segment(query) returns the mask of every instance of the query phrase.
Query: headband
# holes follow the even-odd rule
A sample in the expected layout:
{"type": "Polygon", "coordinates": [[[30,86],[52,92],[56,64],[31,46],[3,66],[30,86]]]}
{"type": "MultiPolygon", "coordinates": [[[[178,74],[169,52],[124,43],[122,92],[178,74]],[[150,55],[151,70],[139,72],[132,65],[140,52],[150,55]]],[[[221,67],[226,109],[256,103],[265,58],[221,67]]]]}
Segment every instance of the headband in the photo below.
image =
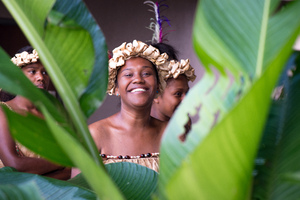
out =
{"type": "Polygon", "coordinates": [[[173,60],[169,61],[168,65],[165,67],[161,69],[163,74],[164,78],[165,81],[171,78],[175,78],[174,79],[178,78],[178,76],[182,74],[186,76],[188,81],[192,81],[193,82],[195,80],[196,76],[194,73],[194,69],[190,64],[190,63],[189,59],[183,60],[183,59],[179,61],[173,60]]]}
{"type": "Polygon", "coordinates": [[[11,61],[16,65],[19,67],[21,67],[25,65],[37,62],[39,58],[37,51],[35,49],[31,52],[33,53],[28,53],[27,51],[23,51],[22,53],[15,54],[15,56],[11,58],[11,61]]]}

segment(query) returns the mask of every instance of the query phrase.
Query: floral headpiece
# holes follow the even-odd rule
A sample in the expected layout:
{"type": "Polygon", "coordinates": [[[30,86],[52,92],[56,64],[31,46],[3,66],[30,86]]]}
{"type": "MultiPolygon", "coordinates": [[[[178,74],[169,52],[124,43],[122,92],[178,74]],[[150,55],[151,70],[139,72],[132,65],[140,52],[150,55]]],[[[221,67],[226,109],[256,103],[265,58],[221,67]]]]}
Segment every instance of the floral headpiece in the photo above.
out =
{"type": "Polygon", "coordinates": [[[166,81],[171,78],[172,78],[176,79],[178,76],[182,74],[186,76],[188,81],[192,81],[193,82],[195,80],[196,76],[194,73],[194,69],[190,64],[190,63],[189,59],[183,60],[183,58],[180,62],[178,61],[173,60],[169,61],[168,65],[166,65],[161,69],[161,73],[163,73],[164,79],[166,81]]]}
{"type": "Polygon", "coordinates": [[[166,53],[160,54],[159,50],[156,48],[150,45],[148,45],[140,41],[135,40],[131,43],[127,43],[125,42],[121,45],[113,50],[113,56],[109,61],[109,76],[107,92],[110,96],[111,95],[115,94],[115,87],[116,87],[115,83],[117,75],[118,69],[119,69],[124,65],[125,65],[126,60],[127,60],[133,57],[141,57],[146,59],[153,63],[156,67],[158,72],[159,82],[159,88],[160,92],[163,91],[164,85],[164,78],[160,72],[163,67],[167,62],[168,56],[166,53]]]}
{"type": "Polygon", "coordinates": [[[37,62],[39,58],[37,51],[35,49],[31,52],[33,53],[28,53],[27,51],[23,51],[22,53],[15,54],[15,56],[11,58],[11,61],[16,65],[19,67],[23,67],[21,66],[26,65],[28,64],[37,62]]]}

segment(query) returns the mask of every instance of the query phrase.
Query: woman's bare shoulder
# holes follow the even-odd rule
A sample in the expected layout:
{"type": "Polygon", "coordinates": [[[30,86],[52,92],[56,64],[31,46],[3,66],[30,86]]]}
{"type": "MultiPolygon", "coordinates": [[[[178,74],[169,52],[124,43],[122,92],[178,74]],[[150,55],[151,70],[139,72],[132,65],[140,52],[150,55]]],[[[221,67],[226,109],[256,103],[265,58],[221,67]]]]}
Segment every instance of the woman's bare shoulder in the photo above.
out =
{"type": "Polygon", "coordinates": [[[102,145],[101,144],[109,139],[110,135],[113,125],[114,119],[114,115],[109,117],[95,122],[89,125],[89,130],[98,148],[100,149],[102,145]]]}
{"type": "Polygon", "coordinates": [[[89,129],[92,135],[98,135],[104,132],[108,129],[109,123],[108,124],[109,120],[110,119],[106,118],[101,120],[100,120],[93,123],[88,126],[89,129]]]}
{"type": "Polygon", "coordinates": [[[104,120],[100,120],[93,123],[88,126],[89,130],[94,141],[100,153],[102,147],[103,137],[104,136],[106,131],[104,130],[106,129],[105,126],[103,126],[105,123],[106,119],[102,119],[104,120]]]}
{"type": "Polygon", "coordinates": [[[106,120],[107,122],[107,118],[91,123],[89,126],[89,128],[97,128],[97,127],[102,125],[106,120]]]}

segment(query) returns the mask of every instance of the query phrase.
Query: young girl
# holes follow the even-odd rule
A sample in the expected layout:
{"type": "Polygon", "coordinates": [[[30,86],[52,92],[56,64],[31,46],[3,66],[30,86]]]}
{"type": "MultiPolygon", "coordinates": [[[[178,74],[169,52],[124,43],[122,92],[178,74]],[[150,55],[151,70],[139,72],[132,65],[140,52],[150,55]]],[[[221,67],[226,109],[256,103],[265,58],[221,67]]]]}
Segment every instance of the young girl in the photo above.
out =
{"type": "MultiPolygon", "coordinates": [[[[166,86],[164,90],[160,94],[157,98],[154,99],[151,111],[151,116],[160,120],[168,122],[183,99],[189,90],[188,81],[194,81],[196,77],[194,73],[194,68],[189,64],[189,60],[182,60],[179,62],[177,58],[177,52],[172,46],[165,43],[156,43],[151,45],[155,47],[161,52],[165,52],[169,57],[170,63],[169,61],[168,67],[162,72],[165,74],[164,78],[166,82],[166,86]]],[[[191,120],[185,125],[186,132],[180,136],[180,140],[184,141],[187,133],[190,129],[191,124],[191,120]]]]}
{"type": "Polygon", "coordinates": [[[173,47],[165,43],[157,43],[151,45],[155,47],[161,52],[164,52],[168,54],[170,62],[168,66],[167,71],[164,72],[165,74],[164,78],[166,82],[166,87],[158,97],[154,99],[151,112],[151,116],[152,116],[162,121],[169,121],[171,117],[185,96],[189,89],[188,81],[194,81],[196,77],[194,73],[193,67],[189,65],[189,60],[182,60],[179,62],[177,58],[176,51],[173,47]]]}

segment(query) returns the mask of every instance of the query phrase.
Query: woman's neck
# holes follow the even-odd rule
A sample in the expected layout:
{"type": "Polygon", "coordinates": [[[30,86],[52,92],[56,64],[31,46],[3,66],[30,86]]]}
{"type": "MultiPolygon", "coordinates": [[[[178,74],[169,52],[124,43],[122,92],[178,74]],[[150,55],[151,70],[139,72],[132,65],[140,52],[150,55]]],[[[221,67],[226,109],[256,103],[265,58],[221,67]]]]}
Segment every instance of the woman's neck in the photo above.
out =
{"type": "Polygon", "coordinates": [[[142,109],[126,109],[126,107],[122,107],[117,117],[125,124],[130,126],[128,127],[144,127],[149,125],[152,117],[150,115],[150,108],[142,109]]]}
{"type": "Polygon", "coordinates": [[[171,118],[165,115],[158,110],[160,109],[156,107],[156,103],[155,105],[154,103],[151,109],[151,116],[161,121],[163,121],[168,122],[170,119],[171,118]]]}

